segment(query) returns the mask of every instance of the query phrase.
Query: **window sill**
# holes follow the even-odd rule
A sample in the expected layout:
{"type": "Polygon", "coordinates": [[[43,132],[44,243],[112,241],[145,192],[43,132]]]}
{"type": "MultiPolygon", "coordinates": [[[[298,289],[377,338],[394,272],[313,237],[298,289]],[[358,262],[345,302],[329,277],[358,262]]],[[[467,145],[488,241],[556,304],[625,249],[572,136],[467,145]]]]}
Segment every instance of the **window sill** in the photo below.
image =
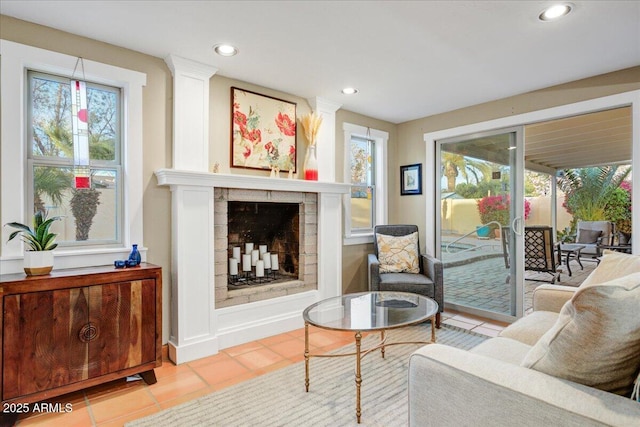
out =
{"type": "Polygon", "coordinates": [[[354,245],[369,244],[373,243],[373,232],[368,234],[356,235],[352,235],[348,237],[344,237],[343,241],[343,245],[346,246],[354,245]]]}
{"type": "MultiPolygon", "coordinates": [[[[108,265],[113,265],[115,260],[127,259],[132,249],[128,247],[122,247],[118,248],[85,249],[75,250],[54,250],[54,270],[61,269],[89,267],[108,265]]],[[[7,256],[0,259],[0,271],[4,274],[23,273],[23,256],[7,256]]],[[[146,262],[146,256],[147,248],[139,248],[142,257],[142,261],[146,262]]]]}

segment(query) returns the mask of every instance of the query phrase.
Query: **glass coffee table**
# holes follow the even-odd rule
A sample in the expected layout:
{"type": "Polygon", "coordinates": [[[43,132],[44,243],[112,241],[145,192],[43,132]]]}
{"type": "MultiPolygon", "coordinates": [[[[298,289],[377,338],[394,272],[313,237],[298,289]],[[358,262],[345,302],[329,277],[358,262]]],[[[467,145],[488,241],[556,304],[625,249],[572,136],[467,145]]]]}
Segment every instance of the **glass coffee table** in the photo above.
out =
{"type": "Polygon", "coordinates": [[[303,317],[305,324],[305,389],[309,392],[309,361],[311,357],[334,357],[355,356],[356,366],[355,380],[356,384],[356,420],[360,424],[361,412],[360,400],[362,379],[361,372],[361,358],[375,350],[380,349],[383,359],[385,355],[385,347],[402,344],[428,344],[436,341],[435,326],[435,317],[438,311],[438,305],[433,299],[412,293],[384,291],[348,294],[330,298],[315,303],[304,310],[303,317]],[[309,349],[309,325],[329,330],[344,331],[353,331],[355,336],[355,352],[343,354],[310,354],[309,349]],[[431,341],[401,342],[387,342],[386,330],[399,328],[423,322],[431,319],[431,341]],[[381,331],[380,342],[372,348],[361,349],[362,332],[381,331]]]}

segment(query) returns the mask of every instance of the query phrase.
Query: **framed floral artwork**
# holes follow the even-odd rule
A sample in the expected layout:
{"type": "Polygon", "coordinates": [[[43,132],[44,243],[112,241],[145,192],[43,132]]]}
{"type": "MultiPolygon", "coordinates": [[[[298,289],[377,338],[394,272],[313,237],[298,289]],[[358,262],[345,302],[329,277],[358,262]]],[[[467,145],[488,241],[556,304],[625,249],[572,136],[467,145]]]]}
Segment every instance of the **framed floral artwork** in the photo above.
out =
{"type": "Polygon", "coordinates": [[[234,87],[231,87],[231,167],[267,170],[276,169],[285,172],[291,171],[296,172],[296,103],[263,95],[234,87]]]}

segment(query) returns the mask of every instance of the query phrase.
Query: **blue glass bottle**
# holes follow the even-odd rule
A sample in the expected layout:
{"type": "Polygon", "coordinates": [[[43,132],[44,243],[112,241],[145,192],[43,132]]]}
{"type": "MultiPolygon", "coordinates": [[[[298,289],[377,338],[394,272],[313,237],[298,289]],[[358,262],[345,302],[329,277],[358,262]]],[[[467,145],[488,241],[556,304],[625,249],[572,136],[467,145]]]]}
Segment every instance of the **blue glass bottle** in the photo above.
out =
{"type": "Polygon", "coordinates": [[[129,256],[128,260],[131,261],[135,262],[135,264],[131,263],[129,264],[138,265],[141,263],[141,256],[138,250],[138,246],[137,244],[133,244],[132,250],[129,256]]]}

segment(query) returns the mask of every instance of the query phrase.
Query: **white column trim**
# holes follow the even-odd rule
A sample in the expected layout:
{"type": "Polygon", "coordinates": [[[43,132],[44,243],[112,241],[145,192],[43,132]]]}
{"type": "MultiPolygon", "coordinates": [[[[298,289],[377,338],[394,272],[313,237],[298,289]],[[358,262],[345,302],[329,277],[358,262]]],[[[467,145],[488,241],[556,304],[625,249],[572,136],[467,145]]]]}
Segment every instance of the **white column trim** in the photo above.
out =
{"type": "Polygon", "coordinates": [[[335,113],[342,105],[318,97],[307,99],[311,108],[322,116],[323,120],[319,132],[317,142],[317,155],[319,167],[318,174],[318,179],[321,181],[335,182],[336,178],[335,162],[336,156],[335,126],[336,120],[335,113]]]}
{"type": "Polygon", "coordinates": [[[171,185],[172,197],[172,236],[171,325],[169,341],[169,358],[177,364],[204,357],[218,352],[218,342],[215,331],[215,320],[214,316],[215,300],[213,279],[215,275],[213,238],[214,234],[214,188],[189,185],[171,185]]]}
{"type": "Polygon", "coordinates": [[[209,79],[218,71],[214,67],[193,61],[170,54],[165,60],[173,75],[173,167],[177,169],[200,171],[204,172],[209,170],[209,79]]]}

